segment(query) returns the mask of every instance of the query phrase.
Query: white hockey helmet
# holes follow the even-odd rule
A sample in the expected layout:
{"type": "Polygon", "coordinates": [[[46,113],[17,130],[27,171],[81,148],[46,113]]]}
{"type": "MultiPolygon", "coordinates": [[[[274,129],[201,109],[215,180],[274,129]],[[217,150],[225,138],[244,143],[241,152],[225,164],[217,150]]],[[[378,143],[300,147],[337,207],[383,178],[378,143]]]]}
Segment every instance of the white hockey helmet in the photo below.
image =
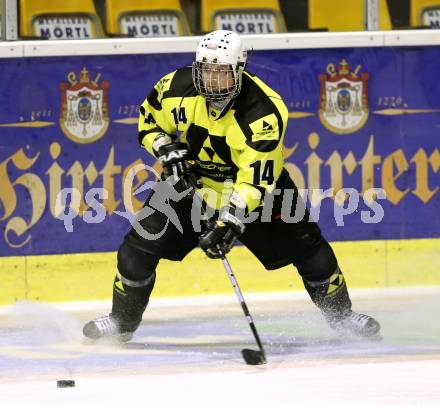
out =
{"type": "Polygon", "coordinates": [[[199,42],[196,54],[196,58],[192,66],[192,72],[194,85],[199,94],[205,96],[208,101],[221,102],[231,99],[239,94],[241,88],[242,74],[246,64],[247,56],[247,52],[239,35],[234,32],[225,30],[217,30],[205,35],[199,42]]]}

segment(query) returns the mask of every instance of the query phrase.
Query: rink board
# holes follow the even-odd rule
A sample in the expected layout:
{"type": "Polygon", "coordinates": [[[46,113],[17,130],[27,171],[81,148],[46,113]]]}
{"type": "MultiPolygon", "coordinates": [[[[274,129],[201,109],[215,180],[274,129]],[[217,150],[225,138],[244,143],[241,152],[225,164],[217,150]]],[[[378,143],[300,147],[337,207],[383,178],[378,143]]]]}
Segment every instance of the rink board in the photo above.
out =
{"type": "MultiPolygon", "coordinates": [[[[66,301],[110,299],[116,266],[116,252],[67,255],[53,255],[3,258],[0,262],[0,273],[3,274],[0,304],[9,304],[22,299],[45,301],[66,301]]],[[[406,240],[347,242],[336,242],[332,243],[350,288],[362,288],[393,287],[419,285],[440,285],[440,274],[438,270],[440,259],[440,239],[415,239],[406,240]]],[[[220,260],[209,260],[200,250],[195,250],[182,262],[161,261],[158,268],[156,286],[152,296],[163,297],[232,293],[232,288],[220,260]]],[[[290,291],[303,289],[302,282],[293,265],[274,271],[265,271],[259,262],[243,247],[238,246],[229,254],[230,262],[244,292],[290,291]]]]}

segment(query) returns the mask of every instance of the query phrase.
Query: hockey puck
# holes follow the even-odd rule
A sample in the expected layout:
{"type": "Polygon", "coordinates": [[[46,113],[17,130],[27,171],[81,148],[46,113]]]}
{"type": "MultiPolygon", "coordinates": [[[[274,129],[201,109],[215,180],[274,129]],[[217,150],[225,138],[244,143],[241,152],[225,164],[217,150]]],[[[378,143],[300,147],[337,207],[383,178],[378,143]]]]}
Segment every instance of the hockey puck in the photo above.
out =
{"type": "Polygon", "coordinates": [[[57,386],[58,388],[75,387],[75,380],[57,380],[57,386]]]}

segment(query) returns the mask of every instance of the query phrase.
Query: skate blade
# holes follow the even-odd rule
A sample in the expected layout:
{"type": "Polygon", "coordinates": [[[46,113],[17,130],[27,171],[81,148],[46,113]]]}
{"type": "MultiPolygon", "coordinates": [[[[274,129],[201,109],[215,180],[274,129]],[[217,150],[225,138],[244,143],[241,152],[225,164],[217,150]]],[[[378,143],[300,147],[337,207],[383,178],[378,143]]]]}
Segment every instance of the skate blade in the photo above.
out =
{"type": "Polygon", "coordinates": [[[107,345],[124,345],[129,342],[132,338],[133,337],[133,333],[126,332],[128,333],[118,334],[120,335],[102,337],[97,339],[89,338],[91,337],[83,336],[82,344],[89,345],[91,346],[100,344],[107,345]]]}

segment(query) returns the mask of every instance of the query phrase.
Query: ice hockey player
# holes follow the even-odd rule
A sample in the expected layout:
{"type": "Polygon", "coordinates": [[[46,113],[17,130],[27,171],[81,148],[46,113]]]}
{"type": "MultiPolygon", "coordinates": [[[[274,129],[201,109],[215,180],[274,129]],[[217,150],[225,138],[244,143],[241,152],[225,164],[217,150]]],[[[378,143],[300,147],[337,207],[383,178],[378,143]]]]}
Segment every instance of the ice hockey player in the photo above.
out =
{"type": "MultiPolygon", "coordinates": [[[[158,81],[140,108],[139,127],[139,143],[162,163],[164,180],[171,177],[179,181],[174,185],[179,192],[200,186],[220,194],[228,187],[229,193],[226,203],[220,201],[206,205],[215,209],[215,220],[200,230],[194,227],[193,199],[189,196],[169,203],[180,221],[183,233],[168,220],[163,210],[156,210],[138,222],[148,234],[164,233],[158,238],[146,238],[133,227],[126,236],[118,251],[118,268],[113,287],[112,309],[110,314],[88,322],[83,329],[84,335],[92,340],[113,335],[123,341],[129,340],[138,327],[155,283],[157,265],[161,259],[179,261],[199,245],[210,258],[219,258],[224,253],[228,253],[238,239],[256,256],[266,269],[272,270],[291,264],[296,267],[312,300],[321,311],[331,327],[340,334],[369,339],[379,333],[380,325],[373,317],[353,312],[345,280],[333,251],[315,222],[310,221],[307,209],[302,219],[295,223],[284,221],[281,212],[284,190],[293,190],[293,210],[305,208],[295,185],[283,165],[282,145],[288,118],[288,111],[281,97],[256,76],[246,70],[247,54],[240,36],[230,31],[219,30],[207,34],[200,40],[192,67],[184,67],[168,74],[158,81]],[[268,219],[263,219],[263,202],[272,195],[272,208],[268,219]],[[259,219],[252,221],[245,219],[259,213],[259,219]]],[[[147,199],[145,206],[149,206],[154,191],[147,199]]]]}

